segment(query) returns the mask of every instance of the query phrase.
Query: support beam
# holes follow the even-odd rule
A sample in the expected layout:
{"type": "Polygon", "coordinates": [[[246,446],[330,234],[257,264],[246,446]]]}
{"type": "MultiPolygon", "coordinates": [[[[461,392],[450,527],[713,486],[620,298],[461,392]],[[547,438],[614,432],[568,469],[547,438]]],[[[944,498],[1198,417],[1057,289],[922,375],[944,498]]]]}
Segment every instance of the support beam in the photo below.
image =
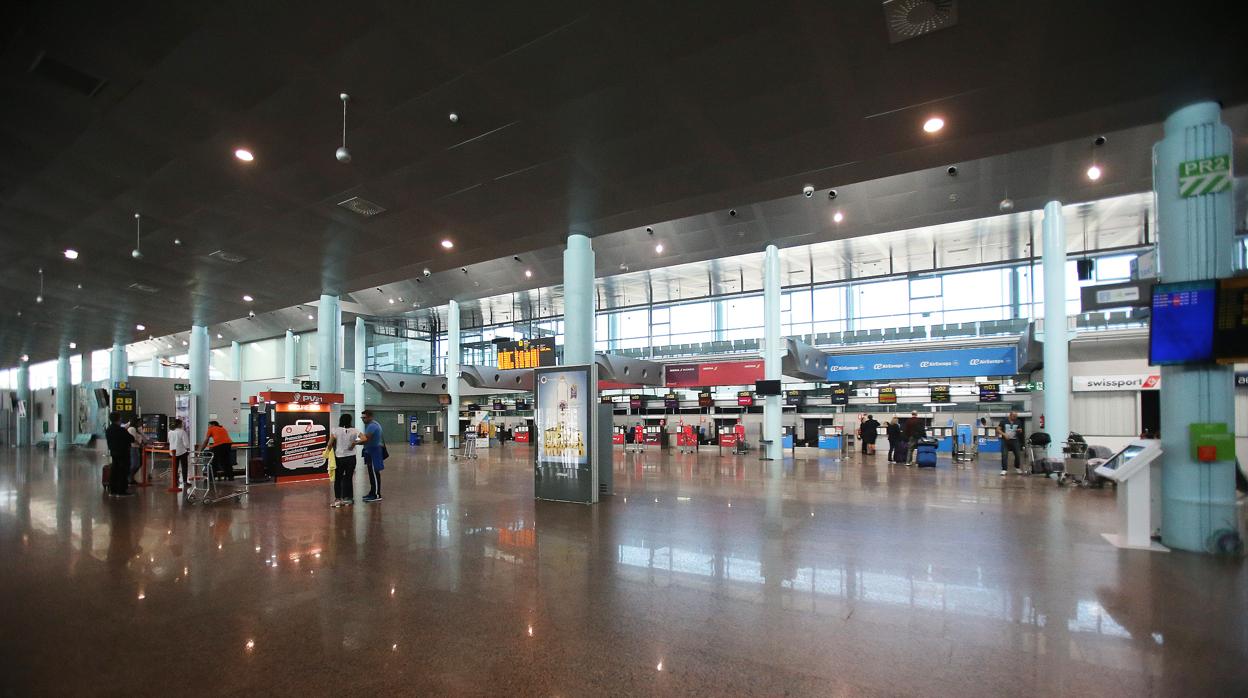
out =
{"type": "Polygon", "coordinates": [[[17,411],[17,427],[16,446],[29,446],[31,442],[31,416],[34,408],[31,403],[29,362],[23,359],[19,364],[17,371],[17,384],[16,388],[17,398],[24,406],[17,411]]]}
{"type": "Polygon", "coordinates": [[[192,326],[190,333],[188,357],[191,392],[191,400],[194,406],[194,423],[188,426],[192,441],[202,440],[207,429],[209,397],[209,371],[210,357],[208,332],[206,326],[192,326]]]}
{"type": "Polygon", "coordinates": [[[340,345],[340,300],[336,295],[323,294],[320,298],[318,309],[318,319],[317,342],[318,350],[317,377],[324,392],[339,392],[339,379],[341,368],[340,345]]]}
{"type": "Polygon", "coordinates": [[[296,351],[294,335],[293,331],[288,329],[285,334],[284,346],[283,378],[285,383],[289,384],[294,382],[296,359],[295,361],[296,351]]]}
{"type": "MultiPolygon", "coordinates": [[[[782,373],[781,363],[784,352],[783,338],[781,334],[781,286],[779,253],[776,245],[768,245],[765,252],[764,267],[764,332],[762,352],[764,363],[764,377],[768,380],[780,380],[782,373]]],[[[764,447],[765,457],[770,460],[780,460],[783,455],[781,439],[782,427],[782,400],[780,395],[764,396],[763,439],[766,443],[764,447]]]]}
{"type": "Polygon", "coordinates": [[[448,306],[448,322],[446,375],[447,391],[450,397],[446,418],[447,449],[456,449],[460,446],[459,419],[461,347],[460,342],[460,313],[458,301],[450,300],[448,306]]]}
{"type": "Polygon", "coordinates": [[[127,352],[124,345],[115,342],[110,352],[110,385],[107,387],[111,390],[118,383],[127,381],[128,375],[128,363],[127,352]]]}
{"type": "Polygon", "coordinates": [[[230,347],[230,379],[236,381],[242,381],[242,359],[241,344],[236,340],[231,342],[230,347]]]}
{"type": "MultiPolygon", "coordinates": [[[[1168,547],[1199,552],[1215,552],[1218,539],[1233,539],[1237,532],[1235,471],[1234,460],[1204,463],[1192,459],[1188,433],[1189,423],[1223,423],[1234,429],[1233,366],[1202,365],[1160,367],[1165,396],[1161,401],[1162,542],[1168,547]]],[[[1220,106],[1211,101],[1180,108],[1165,121],[1163,139],[1154,146],[1154,189],[1157,208],[1158,260],[1163,282],[1195,281],[1231,276],[1235,251],[1232,189],[1185,198],[1180,195],[1178,174],[1180,163],[1232,153],[1233,143],[1231,130],[1220,122],[1220,106]]]]}
{"type": "Polygon", "coordinates": [[[1069,411],[1071,387],[1069,375],[1069,352],[1065,286],[1066,276],[1066,237],[1061,202],[1051,201],[1045,205],[1042,229],[1042,264],[1044,276],[1044,301],[1043,305],[1044,327],[1043,355],[1044,359],[1044,414],[1046,421],[1045,431],[1050,434],[1054,457],[1061,457],[1061,444],[1066,441],[1069,431],[1069,411]]]}
{"type": "Polygon", "coordinates": [[[357,315],[354,328],[354,359],[353,364],[354,402],[354,419],[356,425],[362,425],[362,412],[365,408],[365,384],[366,330],[364,318],[357,315]]]}
{"type": "Polygon", "coordinates": [[[93,353],[89,349],[82,352],[80,356],[81,385],[84,390],[86,415],[84,417],[85,428],[81,433],[86,434],[94,434],[98,417],[98,409],[93,390],[93,353]]]}
{"type": "Polygon", "coordinates": [[[56,386],[55,405],[56,409],[55,440],[58,451],[68,448],[72,439],[70,431],[72,421],[71,408],[72,388],[69,355],[67,347],[62,347],[59,352],[56,367],[56,386]]]}
{"type": "Polygon", "coordinates": [[[571,365],[588,365],[594,362],[594,292],[595,256],[589,237],[579,234],[569,235],[564,255],[564,305],[565,309],[564,326],[565,331],[564,352],[564,363],[571,365]]]}

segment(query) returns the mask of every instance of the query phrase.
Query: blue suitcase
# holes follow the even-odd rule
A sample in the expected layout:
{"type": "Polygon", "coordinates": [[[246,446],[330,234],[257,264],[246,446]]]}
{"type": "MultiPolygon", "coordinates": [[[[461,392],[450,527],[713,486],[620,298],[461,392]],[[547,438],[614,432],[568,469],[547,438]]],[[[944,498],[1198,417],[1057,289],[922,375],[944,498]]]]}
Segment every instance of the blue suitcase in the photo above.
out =
{"type": "Polygon", "coordinates": [[[937,464],[937,452],[938,440],[928,437],[919,440],[916,447],[916,456],[915,458],[917,467],[929,467],[934,468],[937,464]]]}

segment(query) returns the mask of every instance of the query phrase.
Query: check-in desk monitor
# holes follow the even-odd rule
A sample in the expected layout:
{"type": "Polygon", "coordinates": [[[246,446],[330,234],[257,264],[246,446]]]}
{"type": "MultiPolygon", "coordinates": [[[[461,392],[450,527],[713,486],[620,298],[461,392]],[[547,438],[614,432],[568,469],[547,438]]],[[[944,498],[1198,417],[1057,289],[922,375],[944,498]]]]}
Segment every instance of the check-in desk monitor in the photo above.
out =
{"type": "Polygon", "coordinates": [[[1120,482],[1127,480],[1152,462],[1161,453],[1160,440],[1142,440],[1132,442],[1115,454],[1103,464],[1097,467],[1096,474],[1120,482]]]}

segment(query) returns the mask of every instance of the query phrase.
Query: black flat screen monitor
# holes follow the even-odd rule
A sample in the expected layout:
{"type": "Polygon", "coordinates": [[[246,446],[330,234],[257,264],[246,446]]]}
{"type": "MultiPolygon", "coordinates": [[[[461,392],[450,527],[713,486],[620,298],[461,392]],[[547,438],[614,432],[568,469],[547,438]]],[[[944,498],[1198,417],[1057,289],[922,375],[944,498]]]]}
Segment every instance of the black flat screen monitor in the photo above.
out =
{"type": "Polygon", "coordinates": [[[758,380],[755,384],[755,394],[763,396],[782,395],[780,380],[758,380]]]}
{"type": "Polygon", "coordinates": [[[96,388],[94,392],[97,403],[97,408],[106,409],[109,407],[109,391],[104,388],[96,388]]]}
{"type": "Polygon", "coordinates": [[[1150,365],[1165,365],[1207,363],[1214,361],[1214,332],[1217,297],[1216,282],[1212,280],[1158,284],[1153,289],[1151,314],[1149,351],[1150,365]]]}

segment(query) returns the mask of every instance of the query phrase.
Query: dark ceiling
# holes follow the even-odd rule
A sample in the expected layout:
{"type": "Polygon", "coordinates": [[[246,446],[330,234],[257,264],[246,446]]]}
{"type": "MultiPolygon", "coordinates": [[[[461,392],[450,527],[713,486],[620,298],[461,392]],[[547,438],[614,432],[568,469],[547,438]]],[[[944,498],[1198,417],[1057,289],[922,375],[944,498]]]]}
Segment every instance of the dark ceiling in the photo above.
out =
{"type": "Polygon", "coordinates": [[[1239,104],[1248,91],[1236,50],[1243,32],[1216,6],[1128,2],[959,0],[957,25],[912,40],[890,44],[880,0],[820,2],[225,3],[32,3],[10,8],[0,41],[0,64],[6,87],[0,105],[0,365],[50,358],[64,340],[89,349],[138,338],[136,321],[158,335],[314,300],[321,291],[346,292],[414,277],[423,266],[441,270],[557,245],[571,229],[595,235],[791,194],[806,183],[824,188],[1156,122],[1178,105],[1206,97],[1239,104]],[[342,91],[352,94],[347,133],[353,162],[338,164],[342,91]],[[366,219],[335,204],[358,195],[388,209],[366,219]],[[918,128],[931,112],[943,113],[949,126],[935,139],[918,128]],[[133,261],[134,212],[143,213],[143,259],[133,261]],[[231,155],[241,145],[255,150],[257,160],[245,165],[231,155]],[[39,267],[46,271],[45,302],[35,305],[39,267]],[[221,249],[246,259],[232,264],[208,256],[221,249]],[[443,236],[456,240],[449,254],[436,245],[443,236]],[[82,252],[77,262],[63,259],[67,246],[82,252]]]}

